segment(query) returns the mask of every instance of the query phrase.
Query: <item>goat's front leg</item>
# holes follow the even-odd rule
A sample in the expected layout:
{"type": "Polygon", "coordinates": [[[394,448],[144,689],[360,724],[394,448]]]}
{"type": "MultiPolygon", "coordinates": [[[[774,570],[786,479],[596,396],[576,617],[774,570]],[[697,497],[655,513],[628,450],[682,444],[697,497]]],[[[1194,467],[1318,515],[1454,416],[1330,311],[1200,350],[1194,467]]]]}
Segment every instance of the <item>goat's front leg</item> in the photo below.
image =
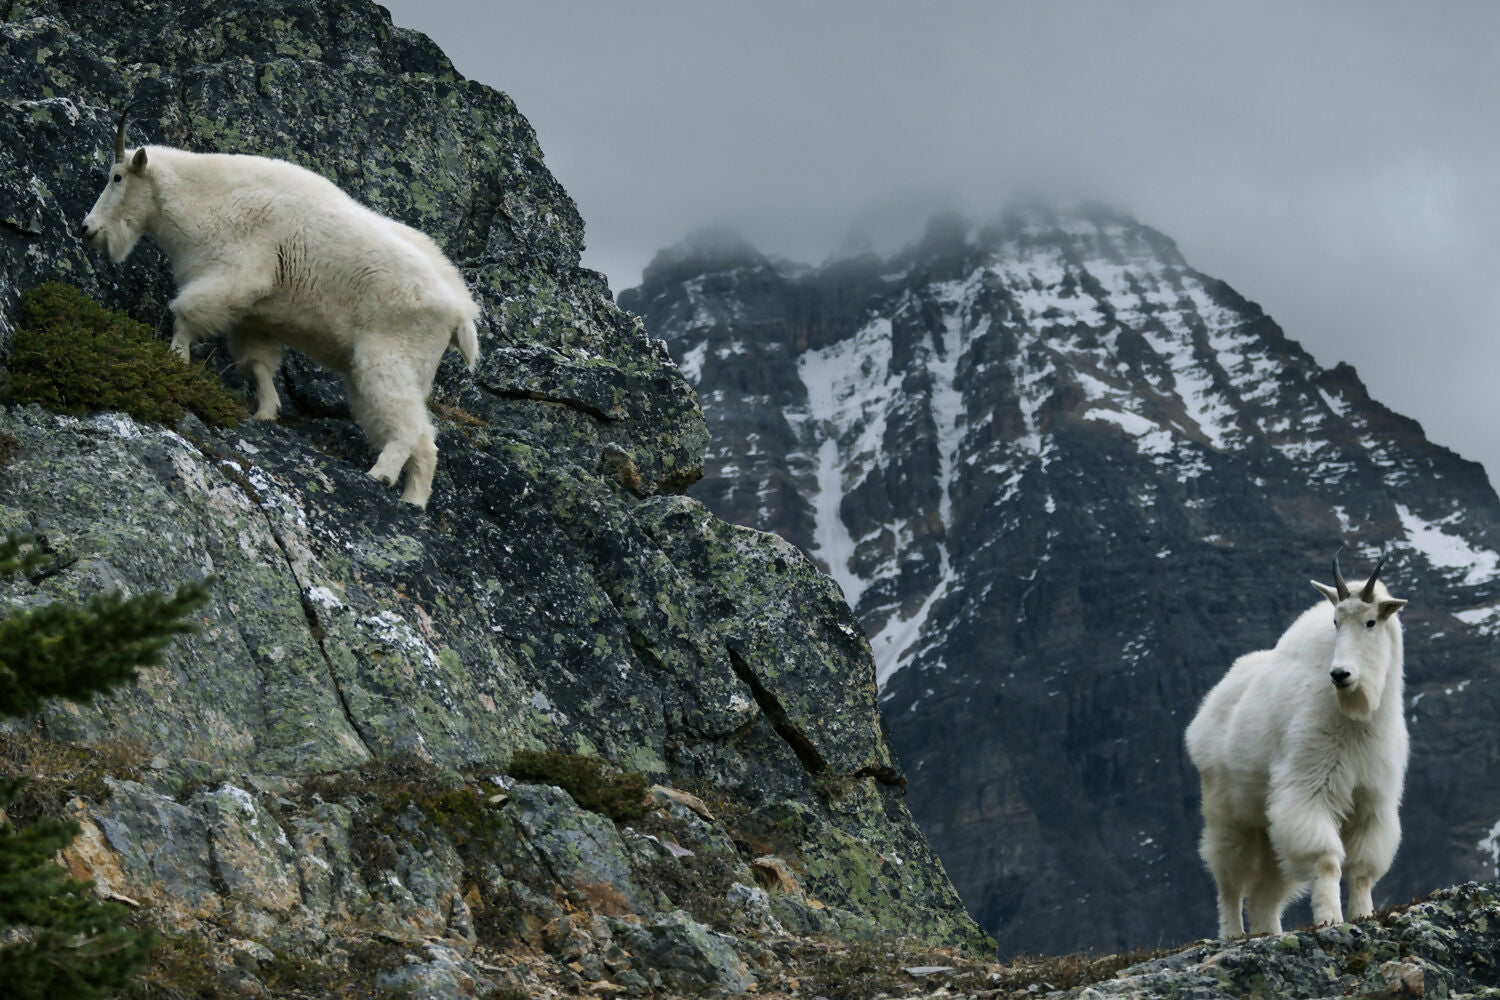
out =
{"type": "Polygon", "coordinates": [[[1389,869],[1400,840],[1400,827],[1395,808],[1386,801],[1358,811],[1346,825],[1346,858],[1343,867],[1349,890],[1348,916],[1350,920],[1366,920],[1373,912],[1372,888],[1375,882],[1389,869]]]}
{"type": "Polygon", "coordinates": [[[1341,859],[1333,853],[1325,853],[1317,858],[1314,868],[1314,877],[1311,901],[1314,925],[1342,924],[1343,918],[1340,897],[1341,859]]]}
{"type": "Polygon", "coordinates": [[[269,285],[241,275],[210,275],[190,281],[168,305],[174,317],[174,330],[171,346],[186,362],[191,360],[190,352],[193,342],[227,331],[258,301],[265,295],[269,285]]]}
{"type": "Polygon", "coordinates": [[[1311,880],[1313,884],[1311,903],[1314,923],[1318,925],[1342,923],[1343,917],[1340,896],[1340,882],[1345,854],[1338,826],[1323,804],[1314,797],[1298,795],[1275,796],[1274,792],[1268,810],[1270,840],[1277,855],[1289,862],[1290,873],[1298,882],[1311,880]]]}
{"type": "Polygon", "coordinates": [[[1349,892],[1349,911],[1348,916],[1351,921],[1357,921],[1369,918],[1373,912],[1372,894],[1374,877],[1366,871],[1349,872],[1348,880],[1349,892]]]}
{"type": "Polygon", "coordinates": [[[180,356],[184,363],[189,363],[191,359],[191,346],[194,341],[199,338],[191,328],[179,318],[174,317],[174,331],[170,346],[172,350],[180,356]]]}

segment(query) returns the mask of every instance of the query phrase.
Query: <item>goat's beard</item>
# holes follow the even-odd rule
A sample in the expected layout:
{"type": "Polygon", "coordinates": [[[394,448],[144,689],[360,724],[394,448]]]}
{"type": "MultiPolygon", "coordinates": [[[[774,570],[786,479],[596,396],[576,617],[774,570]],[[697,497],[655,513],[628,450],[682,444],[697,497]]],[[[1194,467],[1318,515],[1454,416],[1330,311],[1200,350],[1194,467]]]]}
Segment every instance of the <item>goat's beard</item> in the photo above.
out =
{"type": "Polygon", "coordinates": [[[122,220],[99,229],[91,239],[92,246],[105,251],[111,260],[116,263],[123,262],[132,252],[142,235],[141,230],[122,220]]]}
{"type": "Polygon", "coordinates": [[[1358,682],[1345,688],[1334,688],[1340,712],[1346,717],[1356,721],[1364,721],[1369,719],[1378,707],[1383,685],[1363,675],[1358,682]]]}

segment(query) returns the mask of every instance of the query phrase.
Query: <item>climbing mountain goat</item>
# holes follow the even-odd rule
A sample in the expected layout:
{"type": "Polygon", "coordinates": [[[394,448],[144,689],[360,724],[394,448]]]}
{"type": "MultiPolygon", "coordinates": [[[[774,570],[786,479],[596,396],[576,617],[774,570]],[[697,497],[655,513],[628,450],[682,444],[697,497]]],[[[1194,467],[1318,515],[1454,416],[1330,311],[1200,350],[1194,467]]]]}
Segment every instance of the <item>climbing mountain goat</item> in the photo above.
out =
{"type": "Polygon", "coordinates": [[[1242,902],[1247,906],[1251,933],[1280,932],[1283,907],[1311,882],[1313,920],[1319,924],[1341,922],[1340,875],[1348,882],[1350,918],[1359,920],[1372,914],[1372,885],[1389,869],[1400,839],[1398,809],[1409,754],[1403,710],[1403,642],[1397,613],[1406,602],[1392,598],[1378,578],[1383,558],[1360,590],[1352,594],[1334,557],[1335,588],[1313,582],[1333,607],[1320,603],[1302,614],[1271,649],[1242,655],[1206,697],[1186,733],[1187,750],[1201,777],[1204,826],[1200,852],[1217,884],[1220,938],[1243,937],[1242,902]]]}
{"type": "Polygon", "coordinates": [[[344,376],[352,415],[380,454],[369,475],[391,485],[408,469],[403,500],[425,508],[438,453],[425,401],[442,354],[451,343],[472,370],[479,352],[474,322],[479,310],[460,274],[428,236],[360,205],[329,181],[290,162],[250,155],[200,154],[158,145],[126,150],[123,114],[115,135],[114,159],[103,191],[80,227],[80,234],[119,263],[130,254],[142,234],[151,234],[172,262],[178,293],[169,305],[174,317],[173,347],[187,361],[192,341],[226,333],[231,356],[255,382],[258,400],[257,419],[276,419],[280,405],[272,379],[285,344],[344,376]]]}

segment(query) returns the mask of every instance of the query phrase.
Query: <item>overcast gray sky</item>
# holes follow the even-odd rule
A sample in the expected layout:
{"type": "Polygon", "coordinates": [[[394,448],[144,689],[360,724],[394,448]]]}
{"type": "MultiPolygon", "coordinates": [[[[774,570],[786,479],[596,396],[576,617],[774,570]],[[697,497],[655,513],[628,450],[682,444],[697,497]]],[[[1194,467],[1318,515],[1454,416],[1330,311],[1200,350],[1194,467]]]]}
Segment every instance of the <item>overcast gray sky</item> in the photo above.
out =
{"type": "Polygon", "coordinates": [[[392,0],[395,22],[424,31],[443,47],[463,74],[510,93],[537,131],[548,165],[577,202],[587,225],[586,264],[606,273],[615,292],[636,284],[654,252],[703,224],[729,222],[765,251],[817,264],[861,214],[914,234],[930,208],[952,206],[982,215],[1021,189],[1111,202],[1175,239],[1190,263],[1257,301],[1324,365],[1351,361],[1379,400],[1422,422],[1430,437],[1500,474],[1500,435],[1495,434],[1500,337],[1500,3],[1053,2],[682,0],[392,0]]]}

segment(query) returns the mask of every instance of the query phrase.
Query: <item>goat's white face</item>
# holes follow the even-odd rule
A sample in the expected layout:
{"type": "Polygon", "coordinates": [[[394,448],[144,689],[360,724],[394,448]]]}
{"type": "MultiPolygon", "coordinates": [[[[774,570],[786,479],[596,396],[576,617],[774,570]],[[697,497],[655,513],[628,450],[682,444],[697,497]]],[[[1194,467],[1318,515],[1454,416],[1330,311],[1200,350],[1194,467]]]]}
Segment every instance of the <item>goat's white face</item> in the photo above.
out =
{"type": "Polygon", "coordinates": [[[145,174],[148,168],[146,149],[140,148],[113,163],[110,167],[104,189],[80,226],[79,233],[96,248],[104,250],[114,262],[123,261],[131,252],[142,234],[152,206],[153,194],[145,174]]]}
{"type": "Polygon", "coordinates": [[[1393,617],[1407,601],[1392,598],[1383,585],[1374,580],[1373,576],[1361,590],[1352,592],[1345,588],[1342,597],[1338,589],[1314,582],[1314,586],[1333,604],[1332,624],[1336,633],[1328,675],[1344,715],[1357,719],[1368,718],[1381,703],[1390,668],[1395,661],[1396,646],[1401,640],[1393,617]]]}

